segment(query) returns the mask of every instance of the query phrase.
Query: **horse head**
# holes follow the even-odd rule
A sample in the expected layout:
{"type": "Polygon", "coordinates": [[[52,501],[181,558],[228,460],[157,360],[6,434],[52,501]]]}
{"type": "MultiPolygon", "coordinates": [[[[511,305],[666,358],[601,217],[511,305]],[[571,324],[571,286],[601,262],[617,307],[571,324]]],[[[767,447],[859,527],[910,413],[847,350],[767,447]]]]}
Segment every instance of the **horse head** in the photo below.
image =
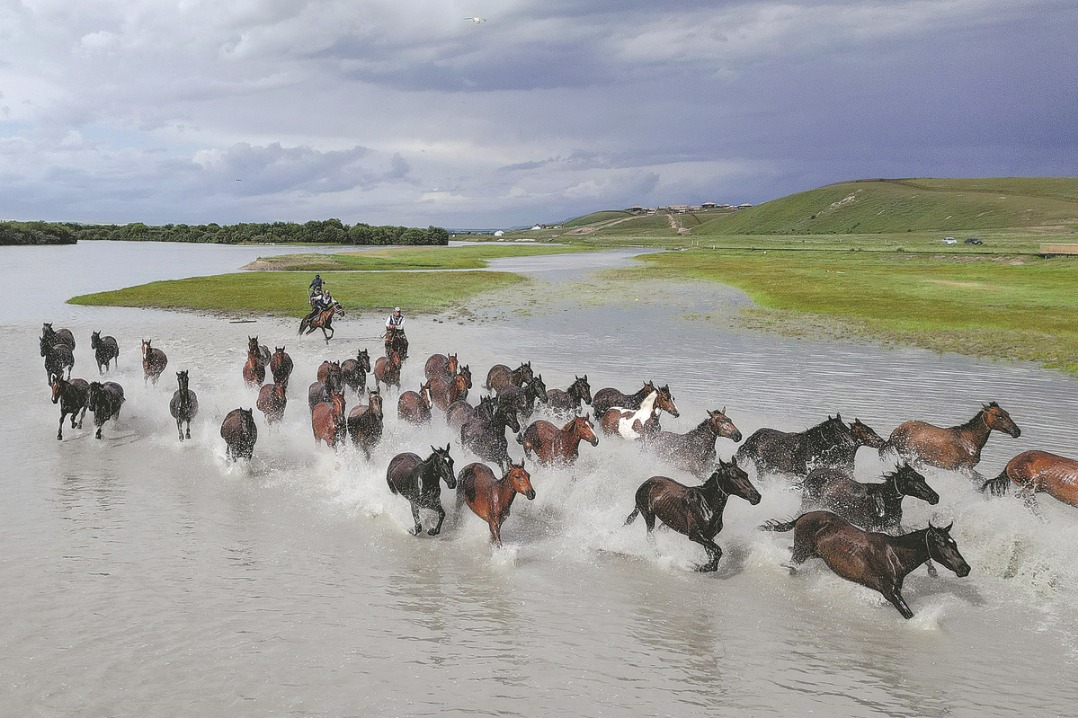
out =
{"type": "Polygon", "coordinates": [[[861,446],[879,449],[885,444],[885,440],[876,433],[872,428],[855,418],[854,422],[849,425],[849,432],[852,438],[861,446]]]}
{"type": "Polygon", "coordinates": [[[449,489],[456,489],[456,478],[454,472],[454,463],[450,453],[451,444],[447,443],[445,450],[431,445],[432,453],[427,461],[433,461],[436,475],[444,481],[449,489]]]}
{"type": "Polygon", "coordinates": [[[503,476],[502,481],[507,481],[517,493],[523,495],[529,500],[533,500],[536,494],[530,480],[530,475],[524,467],[524,460],[523,457],[520,463],[515,465],[510,458],[508,464],[508,468],[505,475],[503,476]]]}
{"type": "Polygon", "coordinates": [[[527,384],[527,388],[529,395],[545,404],[549,403],[549,399],[547,395],[547,389],[540,374],[534,376],[532,380],[527,384]]]}
{"type": "Polygon", "coordinates": [[[51,401],[53,404],[57,404],[60,398],[65,383],[62,377],[62,374],[54,374],[50,376],[51,397],[51,401]]]}
{"type": "Polygon", "coordinates": [[[149,355],[151,348],[151,340],[142,339],[141,345],[142,355],[144,359],[149,355]]]}
{"type": "Polygon", "coordinates": [[[704,484],[729,495],[735,495],[746,500],[752,505],[756,505],[760,503],[762,497],[757,489],[750,481],[746,472],[737,465],[736,457],[728,463],[720,459],[716,469],[704,484]]]}
{"type": "Polygon", "coordinates": [[[99,345],[101,341],[100,332],[98,331],[93,331],[91,337],[91,348],[96,349],[99,345]]]}
{"type": "Polygon", "coordinates": [[[1017,438],[1021,435],[1021,430],[1013,421],[1007,412],[994,401],[989,404],[984,406],[982,411],[986,425],[991,429],[1001,431],[1008,434],[1013,438],[1017,438]]]}
{"type": "Polygon", "coordinates": [[[657,405],[659,409],[665,411],[675,417],[679,417],[679,412],[676,406],[668,385],[657,388],[658,394],[657,405]]]}
{"type": "Polygon", "coordinates": [[[254,338],[249,336],[248,341],[248,350],[249,354],[259,355],[259,346],[257,334],[254,338]]]}
{"type": "Polygon", "coordinates": [[[970,573],[971,568],[960,553],[956,543],[949,533],[953,525],[953,521],[948,527],[935,527],[930,522],[925,534],[925,540],[929,558],[934,559],[954,572],[960,577],[964,577],[970,573]]]}
{"type": "Polygon", "coordinates": [[[579,440],[586,440],[593,446],[597,446],[599,442],[598,436],[594,433],[594,428],[590,420],[590,412],[582,416],[577,416],[572,419],[568,428],[572,429],[579,440]]]}
{"type": "Polygon", "coordinates": [[[472,380],[472,374],[469,365],[464,365],[463,367],[459,367],[458,372],[462,376],[464,376],[467,382],[467,388],[471,389],[473,385],[472,380]]]}
{"type": "Polygon", "coordinates": [[[368,390],[368,411],[376,416],[380,419],[383,418],[383,399],[379,390],[376,389],[372,390],[368,390]]]}
{"type": "Polygon", "coordinates": [[[447,355],[447,367],[448,371],[451,375],[457,373],[459,368],[459,364],[457,354],[453,353],[447,355]]]}
{"type": "Polygon", "coordinates": [[[371,369],[369,354],[367,349],[360,349],[357,354],[357,361],[363,370],[365,372],[369,373],[371,369]]]}
{"type": "Polygon", "coordinates": [[[189,374],[188,370],[184,370],[176,372],[179,390],[183,393],[188,390],[189,382],[189,374]]]}
{"type": "Polygon", "coordinates": [[[906,462],[901,462],[896,465],[894,473],[887,474],[883,477],[894,482],[894,486],[900,496],[909,496],[920,499],[931,505],[937,505],[940,499],[938,493],[929,486],[924,476],[906,462]]]}
{"type": "Polygon", "coordinates": [[[515,432],[519,432],[521,429],[519,421],[518,412],[513,408],[499,404],[495,404],[490,419],[490,423],[501,423],[515,432]],[[494,420],[499,418],[500,422],[494,420]]]}
{"type": "Polygon", "coordinates": [[[570,394],[574,394],[579,400],[587,404],[591,404],[592,400],[592,396],[589,382],[586,374],[582,377],[575,377],[573,384],[570,388],[570,394]]]}
{"type": "Polygon", "coordinates": [[[725,414],[725,406],[723,409],[715,411],[708,411],[708,418],[707,423],[711,431],[718,437],[728,438],[736,442],[742,441],[742,433],[725,414]]]}

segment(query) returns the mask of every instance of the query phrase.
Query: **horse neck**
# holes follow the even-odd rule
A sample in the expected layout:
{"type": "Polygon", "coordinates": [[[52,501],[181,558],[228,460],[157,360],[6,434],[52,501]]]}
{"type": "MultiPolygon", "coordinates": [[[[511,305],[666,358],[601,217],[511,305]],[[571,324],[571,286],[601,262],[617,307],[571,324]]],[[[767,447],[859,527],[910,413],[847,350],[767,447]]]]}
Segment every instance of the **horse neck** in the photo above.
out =
{"type": "Polygon", "coordinates": [[[637,414],[639,416],[649,417],[653,413],[655,413],[655,405],[658,398],[658,391],[653,391],[643,399],[637,414]]]}
{"type": "Polygon", "coordinates": [[[892,515],[901,511],[901,504],[905,495],[899,489],[897,483],[897,475],[893,473],[884,475],[885,482],[881,484],[867,484],[867,493],[871,496],[878,496],[882,501],[885,515],[892,515]]]}
{"type": "Polygon", "coordinates": [[[982,409],[977,414],[964,424],[954,428],[958,432],[971,438],[979,448],[983,448],[987,441],[992,430],[988,425],[986,417],[986,410],[982,409]]]}
{"type": "Polygon", "coordinates": [[[579,454],[579,445],[583,438],[576,428],[575,420],[569,426],[559,431],[555,438],[555,448],[559,453],[563,454],[568,458],[576,458],[579,454]]]}
{"type": "Polygon", "coordinates": [[[901,576],[904,576],[926,561],[930,559],[927,538],[929,529],[925,528],[904,535],[886,538],[900,559],[901,576]]]}
{"type": "Polygon", "coordinates": [[[712,480],[710,479],[700,486],[691,488],[695,491],[702,497],[704,501],[716,514],[721,515],[729,498],[730,494],[720,487],[718,478],[712,480]]]}
{"type": "Polygon", "coordinates": [[[631,400],[638,402],[642,402],[649,391],[654,392],[655,394],[656,390],[647,386],[645,386],[633,394],[628,396],[631,400]]]}
{"type": "Polygon", "coordinates": [[[432,456],[419,463],[418,479],[417,484],[421,492],[439,489],[438,488],[439,477],[436,468],[437,456],[432,456]]]}
{"type": "Polygon", "coordinates": [[[710,416],[709,418],[703,421],[696,427],[688,432],[686,433],[690,436],[699,436],[705,438],[705,439],[709,437],[714,440],[718,437],[718,432],[712,425],[710,416]]]}

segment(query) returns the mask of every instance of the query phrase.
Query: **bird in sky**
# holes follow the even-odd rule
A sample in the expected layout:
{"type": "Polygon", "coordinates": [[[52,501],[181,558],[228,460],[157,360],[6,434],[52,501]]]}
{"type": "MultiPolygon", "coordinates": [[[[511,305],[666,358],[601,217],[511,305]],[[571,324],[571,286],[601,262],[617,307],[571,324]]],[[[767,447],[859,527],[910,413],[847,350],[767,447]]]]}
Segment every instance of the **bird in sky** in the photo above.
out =
{"type": "Polygon", "coordinates": [[[482,23],[486,21],[486,19],[481,17],[468,17],[464,19],[477,25],[482,23]]]}

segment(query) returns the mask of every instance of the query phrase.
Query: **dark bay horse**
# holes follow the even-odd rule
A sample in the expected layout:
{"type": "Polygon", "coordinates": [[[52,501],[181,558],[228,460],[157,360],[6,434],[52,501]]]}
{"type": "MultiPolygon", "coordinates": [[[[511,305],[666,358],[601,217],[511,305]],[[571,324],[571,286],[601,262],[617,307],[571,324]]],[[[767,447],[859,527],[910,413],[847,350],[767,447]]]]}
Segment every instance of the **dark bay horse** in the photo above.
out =
{"type": "Polygon", "coordinates": [[[758,474],[767,473],[782,473],[804,477],[814,468],[825,467],[840,468],[852,474],[857,449],[863,446],[877,448],[883,445],[883,439],[867,425],[856,418],[850,426],[844,423],[840,414],[801,432],[785,432],[768,428],[762,428],[750,435],[737,451],[737,457],[742,464],[753,463],[758,474]]]}
{"type": "Polygon", "coordinates": [[[125,400],[123,388],[116,382],[93,382],[89,384],[88,395],[88,408],[93,414],[96,428],[95,439],[102,439],[102,427],[110,419],[118,418],[120,410],[125,400]]]}
{"type": "Polygon", "coordinates": [[[180,441],[184,440],[185,436],[182,426],[186,421],[186,438],[191,439],[190,422],[198,414],[198,401],[195,392],[189,389],[189,374],[188,370],[177,372],[178,387],[170,402],[170,413],[175,418],[180,441]]]}
{"type": "Polygon", "coordinates": [[[167,365],[167,357],[163,351],[152,347],[151,340],[142,339],[142,360],[144,371],[144,381],[150,381],[155,385],[163,372],[167,365]]]}
{"type": "Polygon", "coordinates": [[[430,395],[433,405],[443,411],[447,410],[449,405],[456,401],[467,398],[469,389],[467,377],[460,372],[452,376],[439,374],[434,375],[428,382],[430,389],[430,395]]]}
{"type": "Polygon", "coordinates": [[[95,357],[99,370],[99,374],[103,374],[105,370],[111,370],[110,364],[114,360],[118,361],[118,355],[119,353],[118,344],[115,338],[107,335],[102,337],[99,331],[93,331],[91,337],[91,347],[95,353],[95,357]]]}
{"type": "Polygon", "coordinates": [[[495,462],[503,469],[511,462],[508,453],[508,444],[505,434],[506,427],[515,432],[520,432],[520,425],[515,413],[505,410],[501,405],[492,404],[492,411],[479,413],[472,419],[463,424],[460,430],[460,439],[462,444],[483,460],[495,462]]]}
{"type": "Polygon", "coordinates": [[[49,346],[53,346],[58,343],[66,344],[72,352],[76,349],[76,344],[73,333],[69,330],[65,328],[54,330],[51,323],[44,323],[43,326],[41,339],[49,346]]]}
{"type": "Polygon", "coordinates": [[[495,364],[488,372],[484,388],[496,392],[510,385],[520,387],[531,381],[534,377],[530,361],[522,363],[514,370],[503,364],[495,364]]]}
{"type": "Polygon", "coordinates": [[[274,383],[280,382],[286,391],[289,379],[294,368],[294,364],[289,354],[285,351],[285,347],[276,347],[269,360],[269,367],[274,383]]]}
{"type": "Polygon", "coordinates": [[[347,420],[347,429],[353,445],[363,450],[366,458],[370,460],[371,450],[380,442],[383,431],[383,403],[379,390],[368,390],[368,403],[358,405],[352,409],[347,420]]]}
{"type": "Polygon", "coordinates": [[[233,461],[243,458],[250,460],[253,455],[253,450],[257,440],[257,429],[253,416],[253,409],[236,408],[228,413],[222,423],[220,433],[226,444],[226,455],[228,459],[233,461]]]}
{"type": "Polygon", "coordinates": [[[575,376],[573,383],[565,390],[555,388],[547,390],[547,403],[551,412],[556,415],[565,418],[576,414],[580,408],[582,404],[589,405],[592,401],[591,389],[586,374],[582,377],[575,376]]]}
{"type": "Polygon", "coordinates": [[[727,438],[738,443],[743,435],[726,415],[725,408],[707,412],[708,417],[693,429],[684,434],[662,431],[652,434],[643,431],[645,448],[671,463],[676,467],[702,478],[714,467],[716,460],[716,442],[719,437],[727,438]]]}
{"type": "Polygon", "coordinates": [[[878,591],[908,620],[914,615],[901,593],[904,577],[921,565],[932,558],[964,578],[971,571],[949,532],[953,524],[942,528],[933,526],[898,536],[865,531],[830,511],[812,511],[786,523],[771,521],[760,528],[765,530],[783,532],[794,529],[791,573],[796,570],[795,566],[814,556],[820,558],[840,577],[878,591]]]}
{"type": "Polygon", "coordinates": [[[441,374],[451,376],[458,373],[459,365],[458,359],[456,354],[436,354],[430,356],[427,360],[424,367],[424,375],[427,380],[431,379],[435,375],[441,374]]]}
{"type": "Polygon", "coordinates": [[[821,468],[813,470],[802,484],[802,513],[819,509],[829,510],[865,530],[891,532],[900,528],[902,517],[902,501],[907,496],[917,498],[931,505],[939,504],[939,495],[927,483],[925,477],[903,461],[896,466],[895,471],[883,474],[884,483],[860,483],[841,470],[832,468],[821,468]]]}
{"type": "Polygon", "coordinates": [[[403,356],[399,353],[393,350],[389,357],[380,357],[376,360],[373,373],[376,380],[376,389],[380,390],[382,384],[386,384],[387,391],[390,386],[396,386],[398,391],[400,390],[400,378],[403,356]]]}
{"type": "Polygon", "coordinates": [[[632,394],[626,394],[613,387],[604,387],[593,394],[592,407],[596,417],[602,417],[610,408],[617,407],[634,410],[639,408],[642,401],[656,389],[653,381],[647,381],[640,390],[632,394]]]}
{"type": "Polygon", "coordinates": [[[547,390],[541,374],[537,374],[521,387],[509,384],[496,391],[499,402],[503,404],[513,404],[516,408],[518,419],[526,421],[531,418],[537,401],[543,404],[547,403],[547,390]]]}
{"type": "Polygon", "coordinates": [[[1078,461],[1044,451],[1032,450],[1023,452],[1011,459],[1003,470],[996,478],[986,481],[981,488],[985,490],[991,490],[994,495],[1002,495],[1006,490],[1009,482],[1013,482],[1019,488],[1017,494],[1024,497],[1027,503],[1032,506],[1037,492],[1045,492],[1058,500],[1071,506],[1078,507],[1078,461]]]}
{"type": "Polygon", "coordinates": [[[464,424],[476,417],[481,408],[488,414],[493,410],[495,401],[492,397],[482,396],[478,406],[473,406],[465,399],[459,399],[451,403],[446,409],[445,415],[447,424],[454,435],[458,435],[461,428],[464,424]]]}
{"type": "Polygon", "coordinates": [[[369,352],[365,349],[359,349],[354,359],[348,358],[340,363],[343,382],[354,391],[357,395],[361,396],[365,390],[366,378],[371,371],[369,352]]]}
{"type": "Polygon", "coordinates": [[[509,517],[512,504],[516,495],[520,494],[533,501],[536,494],[522,460],[519,464],[510,463],[502,477],[498,479],[490,468],[482,463],[469,464],[460,471],[457,478],[457,506],[466,503],[473,512],[488,523],[491,543],[502,546],[500,532],[502,524],[509,517]]]}
{"type": "Polygon", "coordinates": [[[387,327],[384,339],[385,356],[389,357],[392,352],[399,354],[402,361],[408,357],[408,351],[409,343],[403,327],[387,327]]]}
{"type": "Polygon", "coordinates": [[[401,393],[398,399],[398,419],[414,425],[420,425],[430,423],[432,415],[431,411],[432,403],[430,391],[430,380],[420,385],[419,392],[405,391],[401,393]]]}
{"type": "Polygon", "coordinates": [[[259,345],[257,336],[249,338],[247,358],[242,370],[243,379],[248,386],[255,387],[261,386],[265,380],[266,372],[266,367],[271,357],[267,347],[259,345]]]}
{"type": "Polygon", "coordinates": [[[312,412],[317,403],[331,401],[332,394],[343,390],[343,376],[341,367],[339,362],[324,361],[317,370],[317,380],[308,387],[308,399],[309,407],[312,412]]]}
{"type": "Polygon", "coordinates": [[[335,332],[332,326],[333,319],[337,316],[344,317],[344,310],[338,302],[334,301],[334,303],[321,311],[312,320],[305,316],[301,321],[298,333],[301,336],[305,331],[309,335],[316,329],[321,329],[327,345],[335,332]]]}
{"type": "Polygon", "coordinates": [[[287,404],[286,379],[282,379],[264,385],[260,388],[258,397],[256,401],[256,406],[264,415],[268,426],[282,421],[287,404]]]}
{"type": "Polygon", "coordinates": [[[535,456],[542,465],[562,465],[574,463],[579,455],[579,443],[586,440],[595,447],[599,442],[590,419],[590,413],[572,419],[560,429],[546,420],[536,420],[517,436],[517,440],[523,447],[526,456],[535,456]]]}
{"type": "Polygon", "coordinates": [[[432,452],[425,460],[410,452],[397,454],[389,463],[386,476],[391,493],[401,495],[409,500],[415,527],[409,532],[418,536],[423,529],[420,519],[419,508],[435,511],[438,516],[437,524],[426,532],[432,536],[437,535],[440,531],[446,515],[440,500],[440,481],[444,481],[449,489],[456,489],[453,460],[450,454],[450,444],[444,449],[431,446],[432,452]]]}
{"type": "Polygon", "coordinates": [[[344,439],[347,428],[347,417],[345,413],[345,402],[343,386],[339,386],[330,392],[330,400],[317,403],[312,410],[311,423],[316,445],[321,441],[335,450],[344,439]]]}
{"type": "Polygon", "coordinates": [[[761,495],[749,480],[746,472],[738,467],[736,461],[728,463],[721,461],[702,486],[689,487],[664,476],[652,476],[641,484],[635,495],[635,509],[626,517],[625,524],[631,524],[638,514],[642,514],[646,524],[648,539],[652,542],[656,519],[704,547],[709,561],[698,567],[698,571],[715,571],[723,553],[713,539],[723,528],[723,513],[729,497],[734,494],[756,506],[761,500],[761,495]]]}
{"type": "Polygon", "coordinates": [[[44,365],[47,376],[47,380],[51,386],[53,376],[59,375],[64,376],[66,371],[66,378],[70,380],[70,375],[74,362],[73,350],[66,344],[61,342],[49,345],[47,338],[43,337],[39,340],[40,354],[44,359],[44,365]]]}
{"type": "Polygon", "coordinates": [[[1002,431],[1015,438],[1020,437],[1021,431],[1006,411],[995,402],[983,406],[975,416],[964,424],[948,428],[942,428],[920,421],[907,421],[895,428],[887,442],[879,449],[882,458],[888,449],[894,449],[902,459],[912,463],[959,471],[975,478],[980,476],[973,468],[980,462],[982,448],[986,443],[992,430],[1002,431]]]}
{"type": "Polygon", "coordinates": [[[67,382],[61,375],[54,375],[51,386],[51,399],[54,404],[59,403],[60,415],[57,439],[62,440],[62,430],[66,416],[71,415],[71,429],[80,428],[89,404],[89,385],[85,380],[77,378],[67,382]]]}

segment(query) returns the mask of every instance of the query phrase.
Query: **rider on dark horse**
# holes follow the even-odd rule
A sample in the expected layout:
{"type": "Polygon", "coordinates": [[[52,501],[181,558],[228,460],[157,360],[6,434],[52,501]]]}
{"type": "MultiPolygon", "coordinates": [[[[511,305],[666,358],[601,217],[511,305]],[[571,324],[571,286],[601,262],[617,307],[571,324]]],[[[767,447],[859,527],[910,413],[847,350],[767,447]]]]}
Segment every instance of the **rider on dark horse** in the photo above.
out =
{"type": "Polygon", "coordinates": [[[306,318],[308,322],[312,322],[321,312],[333,306],[336,301],[327,288],[324,292],[320,291],[311,295],[310,300],[312,307],[312,311],[308,314],[306,318]]]}
{"type": "Polygon", "coordinates": [[[399,336],[398,340],[403,348],[402,357],[406,356],[408,343],[404,330],[404,318],[401,312],[400,306],[394,308],[393,313],[388,316],[385,324],[386,329],[384,342],[387,356],[389,355],[391,346],[395,337],[399,336]]]}

